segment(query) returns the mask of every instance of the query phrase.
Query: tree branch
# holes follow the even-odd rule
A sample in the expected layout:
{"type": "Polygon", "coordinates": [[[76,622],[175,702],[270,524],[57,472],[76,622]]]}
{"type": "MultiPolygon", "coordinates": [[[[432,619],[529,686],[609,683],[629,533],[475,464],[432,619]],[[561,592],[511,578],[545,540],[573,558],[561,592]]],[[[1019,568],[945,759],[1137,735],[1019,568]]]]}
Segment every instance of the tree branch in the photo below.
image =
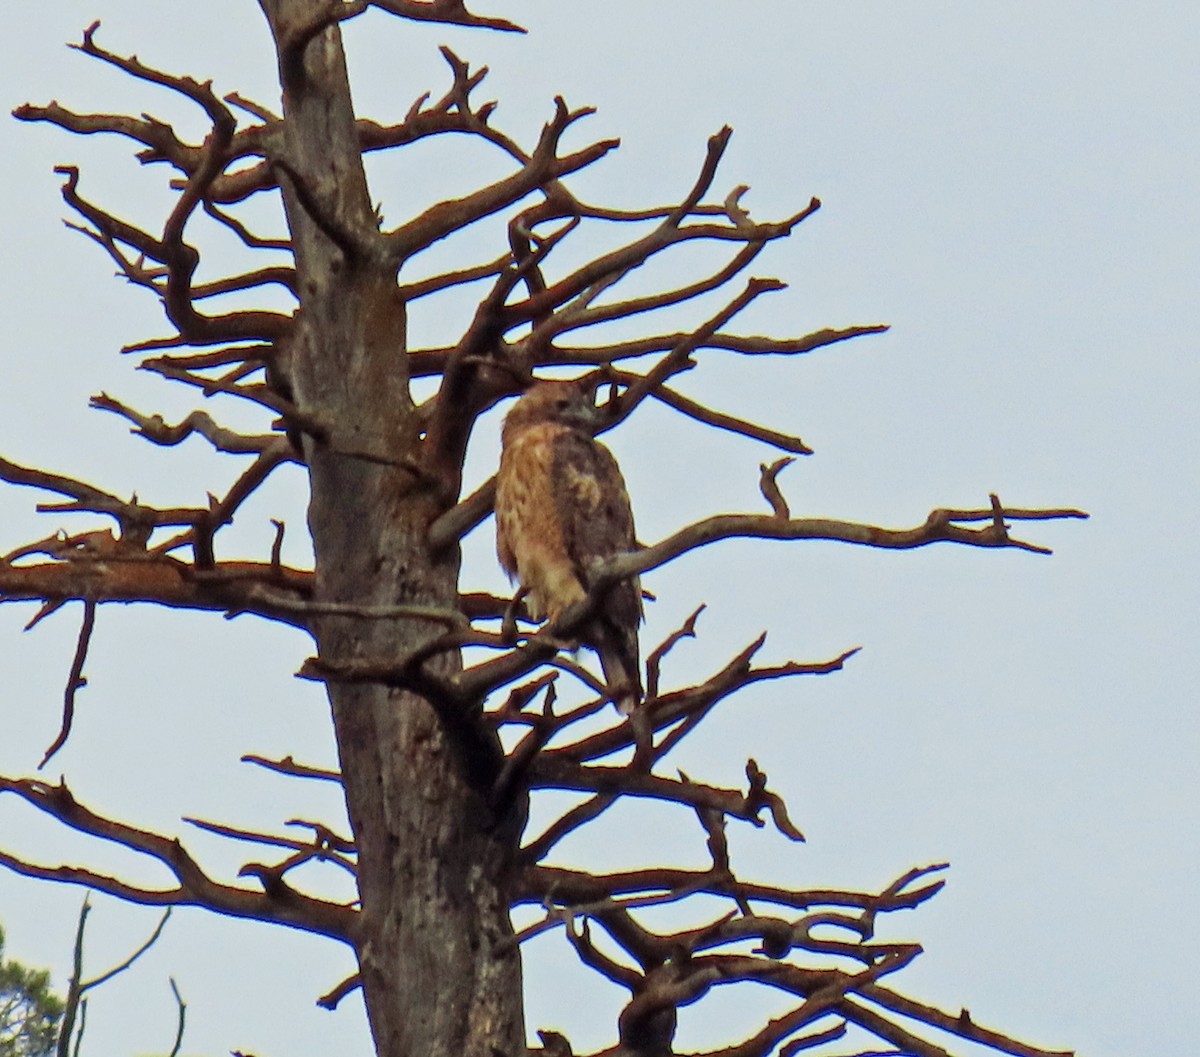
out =
{"type": "Polygon", "coordinates": [[[281,874],[309,861],[330,862],[340,867],[353,877],[357,877],[357,867],[345,853],[355,851],[353,844],[343,838],[338,838],[329,828],[322,825],[310,824],[314,832],[314,839],[308,842],[286,837],[246,830],[197,818],[185,817],[183,821],[205,832],[232,839],[289,849],[296,853],[283,862],[267,869],[278,869],[281,874]]]}
{"type": "Polygon", "coordinates": [[[286,889],[258,893],[214,882],[176,839],[171,839],[95,814],[77,801],[63,782],[53,785],[30,779],[16,779],[0,776],[0,793],[13,792],[34,807],[79,832],[110,841],[155,860],[167,868],[179,883],[176,888],[159,890],[139,888],[83,869],[65,866],[45,867],[30,864],[6,853],[0,853],[0,864],[25,875],[69,883],[83,884],[133,902],[152,905],[198,905],[218,913],[279,924],[352,943],[358,915],[352,910],[286,889]]]}
{"type": "Polygon", "coordinates": [[[65,744],[71,732],[74,717],[75,697],[78,690],[88,684],[83,672],[94,626],[96,603],[86,599],[77,645],[65,688],[62,721],[59,733],[44,755],[38,767],[40,771],[46,764],[65,744]]]}
{"type": "Polygon", "coordinates": [[[778,829],[793,840],[803,840],[803,836],[791,823],[781,799],[765,789],[765,777],[753,767],[750,791],[746,794],[693,782],[685,778],[677,780],[636,773],[625,767],[578,766],[569,760],[542,755],[529,764],[529,788],[586,791],[609,795],[640,797],[709,809],[762,826],[760,815],[764,809],[771,813],[778,829]]]}
{"type": "Polygon", "coordinates": [[[134,424],[132,431],[159,445],[175,446],[195,433],[201,434],[217,451],[236,454],[261,454],[266,448],[280,440],[278,434],[247,436],[219,426],[206,412],[193,411],[176,426],[168,426],[160,415],[146,416],[123,404],[104,392],[91,398],[88,406],[120,415],[134,424]]]}
{"type": "Polygon", "coordinates": [[[473,15],[467,11],[464,0],[371,0],[371,6],[394,15],[416,21],[436,22],[469,27],[487,28],[507,32],[526,33],[524,29],[517,24],[504,19],[473,15]]]}
{"type": "Polygon", "coordinates": [[[571,124],[594,111],[588,108],[570,112],[561,98],[555,98],[556,116],[544,128],[538,144],[528,161],[518,172],[464,198],[444,201],[387,235],[393,258],[398,264],[454,231],[505,208],[551,181],[590,165],[620,144],[617,140],[601,141],[571,155],[558,157],[557,147],[562,135],[571,124]]]}
{"type": "Polygon", "coordinates": [[[1047,1050],[1021,1043],[1009,1037],[976,1024],[965,1008],[956,1015],[947,1013],[932,1006],[909,999],[877,983],[862,988],[862,997],[892,1011],[938,1028],[959,1037],[1017,1057],[1074,1057],[1074,1051],[1047,1050]]]}
{"type": "Polygon", "coordinates": [[[341,783],[341,775],[338,771],[313,767],[296,763],[290,755],[280,760],[272,760],[252,754],[246,754],[240,758],[242,762],[251,763],[277,773],[297,777],[310,778],[341,783]]]}
{"type": "MultiPolygon", "coordinates": [[[[529,367],[573,367],[602,366],[622,360],[668,351],[686,338],[688,334],[679,332],[590,347],[563,347],[556,345],[526,349],[529,367]]],[[[827,328],[795,339],[781,339],[758,336],[742,336],[717,333],[696,348],[722,350],[750,356],[769,355],[801,355],[826,346],[858,337],[886,332],[889,325],[878,324],[837,329],[827,328]]],[[[440,373],[451,350],[445,348],[413,350],[409,355],[412,377],[423,377],[440,373]]]]}
{"type": "MultiPolygon", "coordinates": [[[[785,519],[770,515],[717,515],[692,524],[650,547],[612,559],[596,578],[606,590],[614,582],[658,567],[684,554],[720,540],[736,538],[753,538],[779,540],[829,540],[885,549],[913,549],[939,542],[951,542],[974,547],[1018,548],[1044,554],[1050,553],[1049,549],[1011,538],[1003,521],[996,522],[996,512],[990,508],[986,510],[939,509],[932,511],[923,524],[909,529],[888,529],[872,525],[828,519],[785,519]],[[959,522],[988,521],[989,525],[978,529],[966,528],[959,522]]],[[[1015,520],[1036,520],[1087,519],[1087,512],[1069,508],[1033,509],[1000,507],[1000,517],[1015,520]]]]}
{"type": "Polygon", "coordinates": [[[219,562],[204,579],[191,576],[190,567],[169,557],[137,556],[125,558],[113,553],[104,560],[65,560],[26,566],[0,564],[0,602],[78,599],[95,603],[134,602],[151,603],[177,609],[203,609],[235,614],[251,613],[307,630],[309,622],[287,605],[273,606],[272,594],[282,594],[289,601],[307,597],[311,590],[311,574],[291,569],[277,570],[267,563],[245,562],[219,562]],[[271,586],[271,593],[260,592],[259,587],[271,586]]]}

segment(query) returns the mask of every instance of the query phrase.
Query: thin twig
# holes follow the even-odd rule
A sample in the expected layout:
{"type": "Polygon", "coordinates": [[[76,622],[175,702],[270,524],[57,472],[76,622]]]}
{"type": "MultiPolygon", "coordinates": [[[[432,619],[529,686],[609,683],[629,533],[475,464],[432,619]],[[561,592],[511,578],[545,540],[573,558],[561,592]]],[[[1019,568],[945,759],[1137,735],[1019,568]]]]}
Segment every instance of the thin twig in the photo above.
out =
{"type": "Polygon", "coordinates": [[[646,663],[646,699],[652,699],[658,696],[658,691],[661,663],[668,653],[681,641],[686,638],[695,638],[696,634],[695,627],[697,619],[707,606],[703,602],[690,615],[679,628],[673,632],[648,655],[646,663]]]}
{"type": "Polygon", "coordinates": [[[337,1008],[341,1001],[355,990],[360,989],[363,985],[360,973],[355,973],[341,982],[329,992],[317,999],[317,1005],[331,1011],[337,1008]]]}
{"type": "Polygon", "coordinates": [[[91,600],[85,600],[82,620],[74,656],[64,692],[62,721],[59,733],[54,741],[46,751],[38,767],[40,771],[58,751],[65,745],[72,728],[75,709],[75,699],[77,691],[88,684],[83,673],[95,621],[96,603],[91,600]]]}
{"type": "Polygon", "coordinates": [[[178,1016],[176,1036],[168,1057],[177,1057],[181,1046],[185,1028],[186,1006],[175,981],[172,976],[169,980],[170,988],[177,1004],[178,1010],[178,1016]]]}
{"type": "Polygon", "coordinates": [[[123,961],[101,975],[81,984],[81,989],[85,991],[99,986],[128,969],[157,942],[171,914],[171,908],[167,907],[154,930],[145,942],[123,961]]]}
{"type": "Polygon", "coordinates": [[[240,757],[241,762],[251,763],[273,772],[290,776],[314,779],[341,783],[341,775],[339,771],[314,767],[307,765],[296,763],[290,755],[279,760],[275,760],[252,754],[247,754],[240,757]]]}
{"type": "Polygon", "coordinates": [[[790,508],[779,487],[777,480],[778,474],[795,460],[790,457],[785,457],[768,464],[760,464],[760,489],[763,495],[769,502],[776,517],[785,520],[790,519],[790,508]]]}

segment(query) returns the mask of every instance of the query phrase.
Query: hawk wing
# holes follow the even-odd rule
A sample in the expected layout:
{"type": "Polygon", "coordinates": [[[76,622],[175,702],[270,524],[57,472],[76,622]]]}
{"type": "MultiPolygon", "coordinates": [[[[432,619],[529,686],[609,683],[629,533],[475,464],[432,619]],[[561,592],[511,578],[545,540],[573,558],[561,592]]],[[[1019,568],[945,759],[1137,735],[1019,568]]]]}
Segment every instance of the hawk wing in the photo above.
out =
{"type": "MultiPolygon", "coordinates": [[[[637,548],[631,504],[618,464],[609,450],[582,431],[566,429],[555,437],[551,470],[551,489],[560,510],[559,519],[564,547],[582,587],[590,589],[593,563],[637,548]]],[[[600,602],[593,635],[609,682],[623,684],[641,698],[638,628],[642,617],[640,581],[635,577],[614,585],[600,602]]]]}
{"type": "MultiPolygon", "coordinates": [[[[556,501],[564,546],[581,584],[590,588],[590,567],[598,560],[636,549],[635,530],[630,502],[622,475],[615,459],[606,447],[579,431],[563,429],[554,437],[550,479],[551,491],[556,501]]],[[[629,598],[615,600],[610,611],[615,620],[636,625],[642,617],[640,589],[623,592],[629,598]]],[[[634,588],[634,584],[628,582],[622,586],[634,588]]]]}

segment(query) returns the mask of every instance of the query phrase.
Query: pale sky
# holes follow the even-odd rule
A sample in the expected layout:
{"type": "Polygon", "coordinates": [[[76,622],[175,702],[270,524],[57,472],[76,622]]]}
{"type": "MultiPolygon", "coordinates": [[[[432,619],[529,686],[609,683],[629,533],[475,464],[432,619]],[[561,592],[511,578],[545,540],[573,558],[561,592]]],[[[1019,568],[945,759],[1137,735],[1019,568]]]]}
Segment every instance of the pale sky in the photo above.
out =
{"type": "MultiPolygon", "coordinates": [[[[749,183],[744,203],[759,220],[789,215],[817,194],[825,207],[753,267],[788,282],[733,329],[791,335],[823,327],[888,321],[892,331],[785,361],[708,353],[678,387],[698,398],[803,437],[817,451],[780,478],[794,512],[909,526],[938,506],[985,507],[991,490],[1012,506],[1082,506],[1092,520],[1023,528],[1054,556],[939,547],[900,554],[821,544],[721,544],[646,579],[657,596],[643,640],[652,643],[703,600],[700,640],[679,651],[673,676],[700,678],[768,628],[764,661],[819,660],[862,645],[843,674],[756,687],[723,705],[675,763],[697,778],[735,785],[753,755],[785,796],[808,844],[730,825],[739,875],[797,885],[881,888],[912,865],[950,860],[946,891],[892,923],[887,935],[921,940],[927,952],[894,981],[901,990],[1032,1042],[1097,1057],[1192,1055],[1200,1019],[1190,983],[1200,866],[1200,726],[1197,719],[1198,332],[1200,7],[1167,2],[853,3],[658,4],[495,1],[484,10],[523,22],[528,38],[407,25],[373,13],[345,29],[359,114],[398,121],[418,94],[447,85],[438,43],[493,71],[480,94],[502,100],[494,122],[531,143],[557,95],[598,109],[570,144],[620,134],[624,146],[573,185],[596,204],[636,207],[677,201],[691,185],[713,131],[735,128],[714,196],[749,183]]],[[[184,839],[202,860],[232,872],[252,853],[185,828],[184,814],[275,830],[289,817],[340,818],[332,792],[239,765],[241,752],[334,762],[322,691],[291,676],[311,648],[304,635],[250,619],[102,607],[72,741],[49,768],[93,808],[184,839]]],[[[85,403],[100,390],[172,420],[194,407],[192,394],[134,371],[119,346],[166,332],[152,298],[111,278],[111,262],[64,227],[54,163],[80,163],[86,195],[150,226],[164,216],[163,169],[139,170],[126,144],[0,120],[3,357],[0,453],[162,505],[199,502],[242,466],[196,441],[159,451],[85,403]]],[[[181,909],[143,963],[93,996],[85,1055],[166,1052],[174,1035],[173,975],[189,1005],[184,1053],[303,1057],[371,1051],[358,999],[330,1015],[312,1004],[352,969],[349,954],[330,942],[181,909]]],[[[169,116],[193,137],[203,131],[187,107],[63,47],[98,17],[105,46],[275,105],[274,63],[257,4],[62,0],[13,6],[0,41],[0,100],[169,116]]],[[[769,450],[648,409],[607,439],[622,462],[646,543],[712,511],[764,510],[756,479],[769,450]]],[[[0,607],[0,774],[31,774],[55,732],[80,613],[72,605],[23,637],[31,606],[0,607]]],[[[529,1026],[561,1028],[582,1052],[611,1042],[618,992],[578,965],[559,935],[537,941],[527,964],[529,1026]]],[[[63,990],[81,892],[0,874],[0,913],[11,956],[50,969],[63,990]]],[[[498,174],[488,155],[438,147],[416,164],[371,161],[372,192],[391,219],[498,174]]],[[[659,848],[697,862],[704,842],[687,815],[629,810],[575,851],[594,860],[651,863],[659,848]]],[[[78,842],[0,799],[0,845],[49,864],[69,861],[155,880],[113,849],[78,842]]],[[[293,469],[242,511],[224,555],[266,556],[276,515],[293,524],[292,561],[302,562],[303,478],[293,469]]],[[[158,914],[96,897],[88,969],[105,969],[149,935],[158,914]]],[[[679,1045],[701,1048],[750,1033],[755,1003],[729,996],[685,1011],[679,1045]]],[[[0,489],[1,552],[65,524],[31,512],[39,493],[0,489]]],[[[489,522],[469,542],[465,583],[501,589],[489,522]]],[[[444,261],[464,265],[496,255],[493,229],[446,243],[444,261]]],[[[497,458],[491,421],[471,457],[478,478],[497,458]]],[[[417,337],[451,334],[467,317],[418,320],[417,337]]],[[[253,418],[215,403],[210,410],[238,426],[253,418]]]]}

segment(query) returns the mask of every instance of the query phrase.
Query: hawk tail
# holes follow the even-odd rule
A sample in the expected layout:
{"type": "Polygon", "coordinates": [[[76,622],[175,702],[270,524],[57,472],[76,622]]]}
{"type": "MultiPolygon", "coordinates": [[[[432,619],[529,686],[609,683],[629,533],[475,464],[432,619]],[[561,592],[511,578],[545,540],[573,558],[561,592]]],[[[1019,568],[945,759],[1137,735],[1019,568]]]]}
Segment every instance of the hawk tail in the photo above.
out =
{"type": "Polygon", "coordinates": [[[641,678],[638,645],[636,631],[630,635],[605,623],[597,637],[597,650],[608,691],[617,710],[623,715],[630,715],[644,699],[644,693],[641,678]]]}

